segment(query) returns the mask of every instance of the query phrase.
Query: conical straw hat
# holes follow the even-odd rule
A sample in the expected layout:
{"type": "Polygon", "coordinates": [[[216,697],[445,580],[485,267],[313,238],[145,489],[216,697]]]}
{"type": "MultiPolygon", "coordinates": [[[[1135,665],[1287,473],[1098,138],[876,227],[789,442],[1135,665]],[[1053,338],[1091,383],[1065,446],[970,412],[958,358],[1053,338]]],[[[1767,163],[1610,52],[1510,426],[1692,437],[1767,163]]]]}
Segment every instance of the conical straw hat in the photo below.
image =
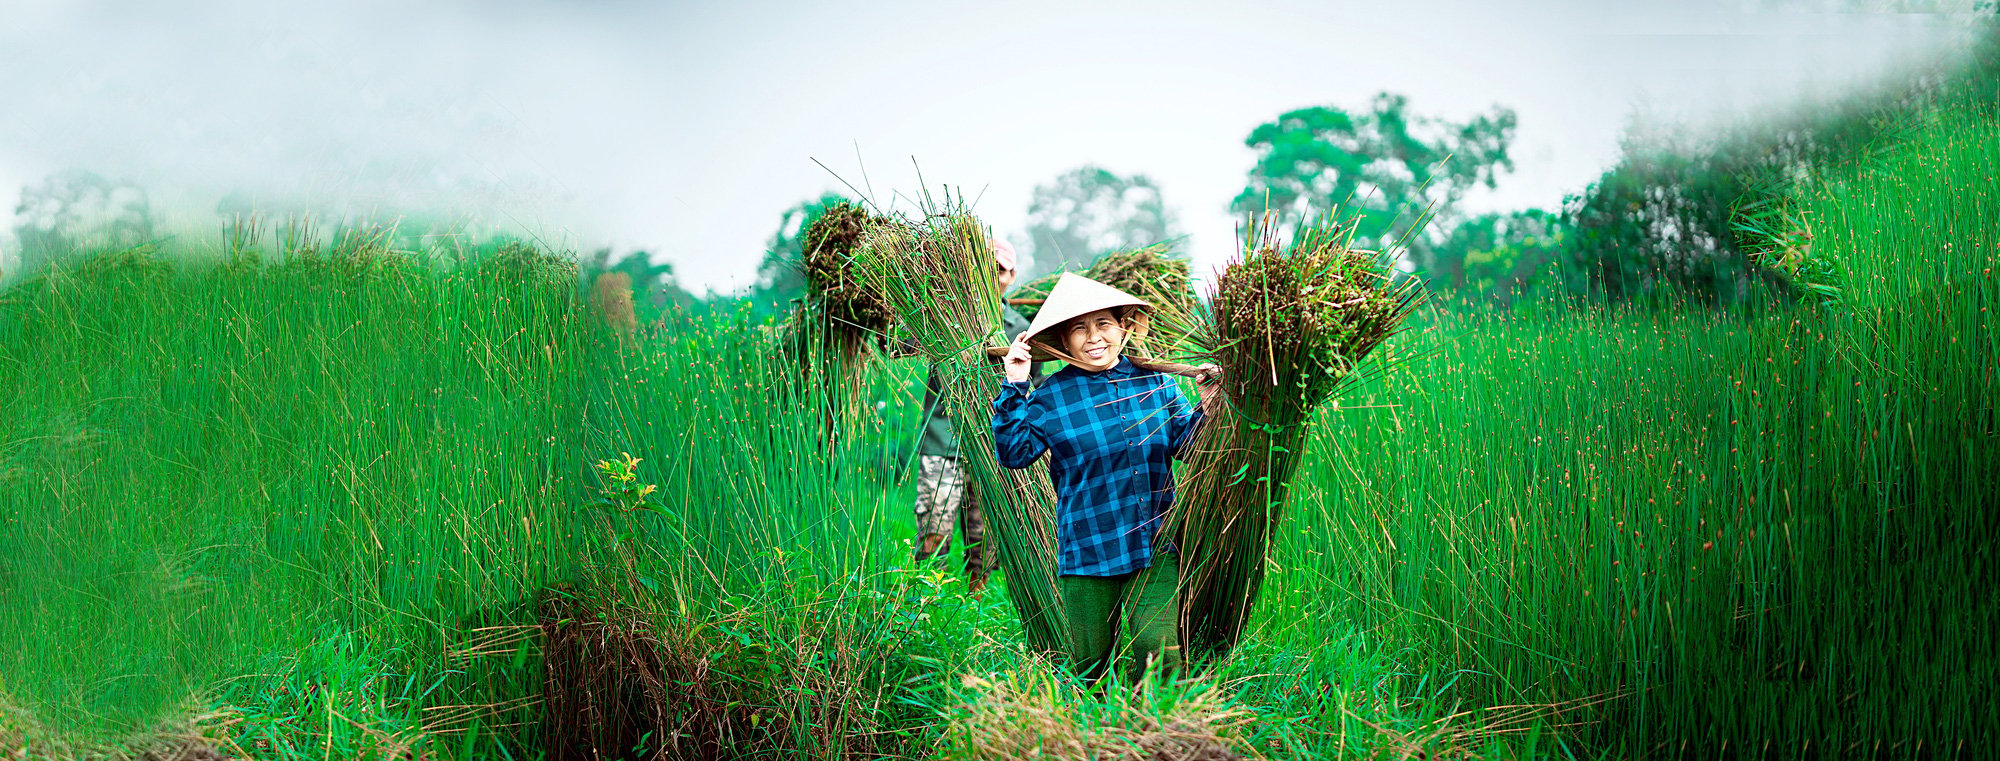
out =
{"type": "MultiPolygon", "coordinates": [[[[1064,360],[1074,362],[1061,349],[1059,340],[1052,343],[1044,339],[1042,334],[1076,317],[1100,310],[1129,306],[1151,309],[1147,302],[1106,284],[1074,273],[1064,273],[1050,293],[1026,333],[1036,361],[1064,360]]],[[[1144,332],[1142,319],[1137,334],[1143,336],[1144,332]]]]}

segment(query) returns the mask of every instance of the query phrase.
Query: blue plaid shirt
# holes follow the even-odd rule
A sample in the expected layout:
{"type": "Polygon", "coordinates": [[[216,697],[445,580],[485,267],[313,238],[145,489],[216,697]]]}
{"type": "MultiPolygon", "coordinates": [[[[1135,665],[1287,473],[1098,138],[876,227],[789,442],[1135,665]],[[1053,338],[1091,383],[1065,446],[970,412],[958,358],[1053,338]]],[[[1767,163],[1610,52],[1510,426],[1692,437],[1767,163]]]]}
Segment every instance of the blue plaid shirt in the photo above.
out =
{"type": "Polygon", "coordinates": [[[998,462],[1008,468],[1026,468],[1047,451],[1058,504],[1059,574],[1079,576],[1118,576],[1151,566],[1152,541],[1174,496],[1171,464],[1202,420],[1201,412],[1189,403],[1171,376],[1139,369],[1123,357],[1114,367],[1095,374],[1067,366],[1030,391],[1028,383],[1005,383],[994,403],[994,438],[998,462]]]}

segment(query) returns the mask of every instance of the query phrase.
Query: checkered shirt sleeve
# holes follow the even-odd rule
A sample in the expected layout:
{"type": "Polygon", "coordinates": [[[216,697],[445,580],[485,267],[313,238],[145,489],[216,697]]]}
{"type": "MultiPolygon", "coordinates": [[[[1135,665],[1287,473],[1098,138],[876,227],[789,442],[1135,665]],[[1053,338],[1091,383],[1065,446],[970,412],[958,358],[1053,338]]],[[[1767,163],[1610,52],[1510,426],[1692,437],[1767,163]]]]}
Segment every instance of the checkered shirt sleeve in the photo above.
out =
{"type": "Polygon", "coordinates": [[[994,403],[994,438],[998,462],[1009,468],[1026,468],[1046,453],[1058,500],[1059,573],[1067,576],[1118,576],[1151,566],[1154,538],[1174,497],[1172,463],[1203,420],[1200,411],[1190,404],[1171,376],[1140,369],[1122,357],[1118,365],[1097,374],[1067,367],[1031,391],[1027,383],[1005,383],[994,403]]]}

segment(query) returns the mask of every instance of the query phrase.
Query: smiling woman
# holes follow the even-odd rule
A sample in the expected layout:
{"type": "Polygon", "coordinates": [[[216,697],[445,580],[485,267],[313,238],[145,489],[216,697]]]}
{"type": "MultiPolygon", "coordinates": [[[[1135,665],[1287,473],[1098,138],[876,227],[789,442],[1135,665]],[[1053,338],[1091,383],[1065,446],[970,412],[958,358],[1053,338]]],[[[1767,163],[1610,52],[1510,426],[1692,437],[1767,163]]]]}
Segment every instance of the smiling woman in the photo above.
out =
{"type": "MultiPolygon", "coordinates": [[[[1204,419],[1170,376],[1141,368],[1122,354],[1148,304],[1115,288],[1072,274],[1058,283],[1030,330],[1014,342],[1006,358],[1007,379],[993,405],[996,457],[1006,468],[1027,468],[1046,453],[1057,496],[1057,537],[1060,596],[1068,617],[1071,666],[1090,680],[1107,673],[1120,640],[1127,640],[1134,677],[1151,663],[1170,670],[1181,663],[1176,624],[1177,553],[1170,544],[1155,541],[1174,492],[1172,463],[1204,419]],[[1026,380],[1037,352],[1059,357],[1070,365],[1033,390],[1026,380]]],[[[1204,383],[1205,398],[1213,385],[1204,383]]]]}

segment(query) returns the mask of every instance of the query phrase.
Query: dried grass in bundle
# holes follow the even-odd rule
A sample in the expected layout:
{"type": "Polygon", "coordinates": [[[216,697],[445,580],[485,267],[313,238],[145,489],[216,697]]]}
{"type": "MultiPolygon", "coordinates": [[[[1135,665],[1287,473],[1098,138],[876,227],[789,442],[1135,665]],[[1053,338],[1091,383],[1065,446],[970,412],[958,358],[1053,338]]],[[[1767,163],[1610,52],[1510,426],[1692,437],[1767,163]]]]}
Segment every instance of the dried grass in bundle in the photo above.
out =
{"type": "Polygon", "coordinates": [[[826,411],[826,437],[832,437],[843,422],[858,421],[864,408],[863,376],[879,340],[891,326],[894,317],[880,295],[859,275],[872,251],[862,244],[872,227],[900,224],[890,218],[871,215],[858,204],[841,203],[831,206],[808,226],[803,237],[803,256],[800,265],[806,289],[805,297],[797,306],[789,325],[795,362],[828,388],[832,407],[826,411]]]}
{"type": "Polygon", "coordinates": [[[1008,300],[1021,301],[1014,307],[1021,315],[1031,321],[1037,316],[1044,302],[1053,291],[1055,285],[1059,280],[1064,271],[1057,271],[1042,275],[1025,283],[1017,285],[1008,300]]]}
{"type": "Polygon", "coordinates": [[[153,725],[119,736],[97,738],[79,733],[56,730],[0,693],[0,759],[35,759],[39,761],[110,761],[117,758],[135,761],[228,761],[252,757],[230,739],[235,725],[243,721],[241,712],[230,707],[211,708],[204,697],[194,693],[153,725]]]}
{"type": "Polygon", "coordinates": [[[663,605],[629,599],[622,582],[554,586],[537,595],[534,611],[539,623],[525,636],[488,629],[491,635],[468,641],[465,657],[445,662],[453,669],[481,658],[504,658],[508,648],[535,644],[541,651],[544,759],[903,758],[918,746],[905,731],[906,711],[882,705],[878,679],[905,677],[923,668],[907,657],[885,666],[881,655],[919,645],[910,633],[882,623],[884,614],[921,601],[837,593],[808,592],[794,604],[731,605],[725,612],[685,598],[663,605]],[[526,640],[519,645],[500,641],[509,638],[526,640]]]}
{"type": "Polygon", "coordinates": [[[544,677],[543,757],[555,761],[622,757],[644,744],[644,739],[674,725],[666,671],[660,655],[661,648],[637,616],[607,617],[593,604],[563,591],[544,596],[537,611],[543,633],[544,677]]]}
{"type": "MultiPolygon", "coordinates": [[[[688,619],[647,613],[615,603],[595,600],[577,590],[551,590],[538,602],[539,631],[543,653],[543,757],[550,760],[721,758],[733,755],[784,754],[801,738],[789,718],[794,714],[775,705],[768,693],[774,688],[730,671],[762,665],[708,636],[688,619]]],[[[816,683],[809,686],[825,690],[829,685],[816,683]]]]}
{"type": "Polygon", "coordinates": [[[991,402],[997,395],[1003,375],[986,348],[1006,344],[1001,322],[1001,302],[986,231],[976,218],[960,210],[928,216],[921,223],[872,227],[866,246],[874,251],[863,270],[895,314],[918,352],[933,364],[942,383],[941,403],[955,425],[963,463],[970,469],[973,487],[989,521],[989,539],[1007,576],[1009,598],[1021,616],[1028,643],[1036,650],[1060,659],[1067,650],[1067,625],[1058,593],[1054,491],[1044,463],[1020,471],[999,466],[993,445],[991,402]]]}
{"type": "Polygon", "coordinates": [[[822,314],[837,330],[864,338],[881,335],[891,326],[893,314],[878,292],[866,286],[858,272],[857,258],[868,253],[861,245],[870,225],[895,224],[890,218],[871,215],[859,205],[841,202],[830,207],[806,229],[803,239],[803,266],[808,299],[819,306],[822,314]]]}
{"type": "MultiPolygon", "coordinates": [[[[1151,302],[1184,309],[1191,308],[1195,300],[1188,260],[1173,255],[1170,244],[1162,243],[1140,248],[1106,253],[1095,260],[1090,267],[1080,274],[1151,302]]],[[[1063,273],[1059,271],[1046,274],[1017,287],[1011,298],[1038,302],[1019,305],[1022,315],[1033,321],[1040,308],[1039,300],[1046,300],[1063,273]]],[[[1180,346],[1180,336],[1172,335],[1174,346],[1180,346]]]]}
{"type": "Polygon", "coordinates": [[[1239,640],[1258,593],[1287,486],[1302,453],[1307,424],[1315,408],[1359,376],[1365,359],[1398,329],[1421,299],[1413,281],[1395,282],[1391,260],[1377,252],[1351,247],[1352,236],[1328,218],[1303,227],[1289,245],[1280,244],[1268,219],[1248,231],[1244,255],[1221,274],[1208,310],[1161,310],[1160,322],[1183,325],[1206,358],[1222,367],[1223,409],[1216,409],[1191,444],[1170,527],[1183,553],[1180,599],[1182,637],[1191,659],[1210,660],[1226,654],[1239,640]]]}

